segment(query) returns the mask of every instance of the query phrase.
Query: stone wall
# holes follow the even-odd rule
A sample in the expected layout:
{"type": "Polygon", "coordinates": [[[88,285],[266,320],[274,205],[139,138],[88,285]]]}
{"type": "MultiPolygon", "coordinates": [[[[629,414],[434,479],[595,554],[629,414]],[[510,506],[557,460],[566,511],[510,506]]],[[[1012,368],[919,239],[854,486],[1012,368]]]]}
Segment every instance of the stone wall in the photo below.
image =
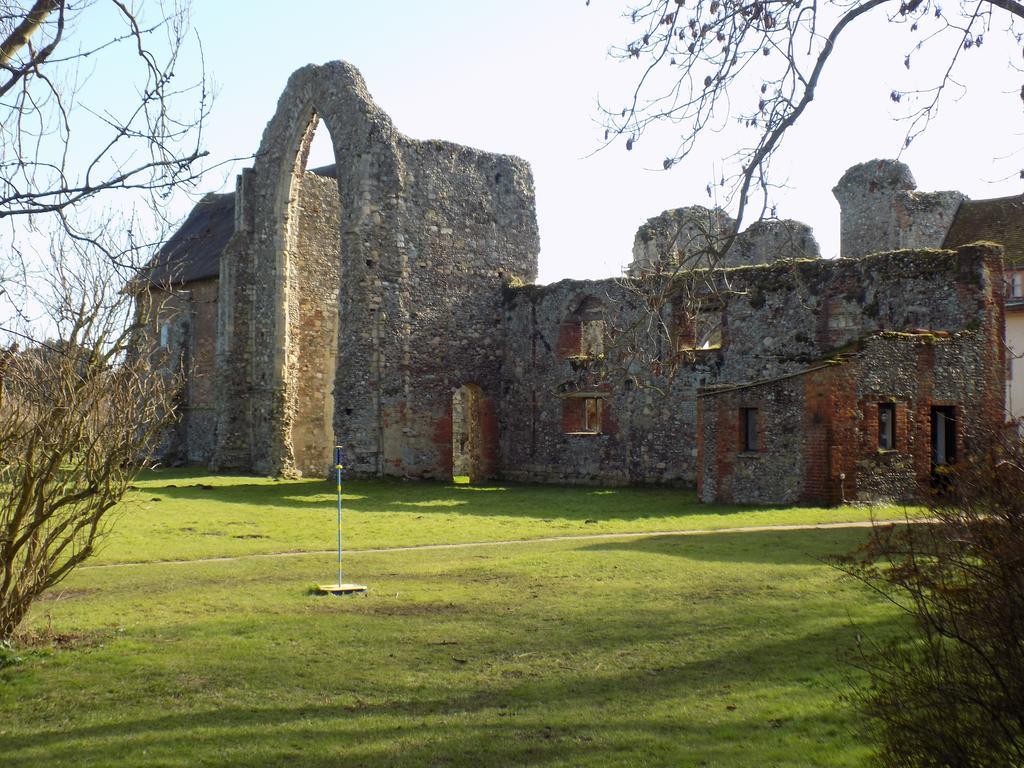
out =
{"type": "Polygon", "coordinates": [[[795,503],[804,499],[808,457],[805,449],[805,411],[809,408],[802,375],[744,387],[727,387],[717,393],[714,389],[703,393],[699,400],[697,434],[699,448],[697,490],[701,500],[737,503],[795,503]],[[748,450],[745,444],[741,417],[744,409],[755,409],[758,437],[756,450],[748,450]]]}
{"type": "Polygon", "coordinates": [[[695,476],[695,387],[701,382],[715,379],[722,360],[717,350],[694,351],[694,360],[674,380],[657,382],[669,390],[664,396],[651,389],[626,386],[624,370],[614,345],[609,342],[604,355],[584,352],[585,323],[594,316],[595,301],[605,311],[610,330],[629,324],[624,306],[629,297],[619,281],[565,281],[549,285],[508,289],[506,301],[506,336],[501,407],[501,476],[512,479],[595,484],[653,483],[691,484],[695,476]],[[587,407],[600,408],[599,427],[586,429],[587,407]]]}
{"type": "MultiPolygon", "coordinates": [[[[500,372],[505,336],[502,320],[502,292],[507,281],[533,282],[539,241],[534,209],[532,176],[527,164],[517,158],[495,155],[445,142],[419,142],[403,138],[400,149],[407,175],[404,233],[408,276],[401,293],[408,315],[401,380],[393,401],[385,405],[382,441],[389,464],[386,473],[417,477],[450,478],[452,474],[452,397],[463,384],[478,388],[481,412],[494,413],[501,398],[500,372]]],[[[488,458],[483,474],[494,474],[495,436],[489,427],[479,451],[488,458]]],[[[493,425],[493,416],[484,416],[482,421],[493,425]]]]}
{"type": "Polygon", "coordinates": [[[958,208],[966,196],[954,191],[925,193],[916,191],[916,183],[908,167],[902,162],[891,160],[873,160],[849,168],[833,190],[841,209],[840,256],[854,258],[872,253],[900,249],[941,247],[958,208]]]}
{"type": "MultiPolygon", "coordinates": [[[[293,75],[264,134],[254,167],[239,178],[236,233],[226,248],[221,267],[220,431],[215,464],[276,474],[316,465],[319,438],[296,448],[293,437],[328,409],[303,404],[303,373],[329,367],[326,356],[307,354],[308,367],[291,340],[302,338],[304,319],[315,317],[316,305],[327,307],[329,292],[316,296],[303,314],[302,274],[310,274],[310,287],[331,270],[315,255],[316,269],[308,268],[303,231],[325,239],[332,223],[319,221],[315,230],[303,226],[300,188],[308,146],[319,119],[328,127],[335,148],[339,213],[337,345],[334,380],[333,430],[352,474],[450,478],[452,392],[463,383],[480,386],[486,412],[496,413],[502,345],[501,292],[507,280],[533,281],[539,245],[530,168],[524,161],[443,142],[418,142],[400,135],[370,97],[358,71],[345,63],[304,67],[293,75]]],[[[331,333],[329,317],[318,328],[306,329],[310,348],[331,333]]]]}
{"type": "MultiPolygon", "coordinates": [[[[796,380],[767,387],[766,381],[801,375],[853,350],[860,338],[880,331],[926,329],[940,334],[976,330],[962,345],[980,355],[998,351],[1002,312],[998,281],[1001,251],[995,246],[969,246],[953,251],[904,251],[850,260],[795,261],[720,271],[723,327],[720,348],[689,351],[671,380],[651,380],[657,389],[627,387],[628,362],[618,358],[615,333],[631,326],[630,295],[621,281],[563,281],[550,286],[509,289],[506,305],[507,338],[502,407],[502,475],[510,478],[567,482],[603,482],[692,483],[698,480],[698,440],[718,432],[734,448],[738,439],[736,408],[760,406],[731,400],[726,412],[707,411],[703,426],[697,424],[697,392],[721,385],[764,403],[774,447],[771,456],[728,456],[730,483],[750,487],[735,499],[791,501],[804,495],[801,441],[815,439],[815,418],[805,423],[804,413],[819,399],[796,380]],[[578,307],[596,299],[605,307],[610,339],[603,359],[583,354],[578,307]],[[601,401],[602,423],[600,430],[580,429],[584,414],[576,401],[601,401]],[[761,484],[749,482],[756,474],[768,478],[761,484]]],[[[989,383],[999,361],[986,358],[985,364],[943,364],[943,372],[961,382],[985,374],[989,383]]],[[[827,399],[817,405],[822,415],[844,406],[832,394],[838,383],[826,381],[827,399]]],[[[816,498],[834,493],[830,484],[816,498]]],[[[717,482],[705,476],[706,488],[717,482]]]]}
{"type": "Polygon", "coordinates": [[[722,373],[724,380],[740,384],[794,372],[872,331],[925,329],[952,332],[991,321],[991,303],[1001,251],[998,247],[970,246],[953,251],[925,250],[877,254],[857,259],[804,261],[731,270],[724,275],[730,296],[725,312],[729,342],[722,373]]]}
{"type": "Polygon", "coordinates": [[[737,236],[716,268],[666,279],[680,261],[700,261],[734,225],[724,212],[696,206],[667,212],[646,222],[636,234],[632,276],[661,271],[668,298],[655,321],[640,308],[646,300],[631,279],[534,284],[539,246],[532,174],[526,161],[440,141],[418,141],[402,136],[372,100],[358,71],[343,62],[302,68],[293,74],[263,135],[255,163],[236,182],[234,233],[220,255],[220,276],[188,284],[165,302],[173,322],[168,359],[184,359],[192,372],[181,424],[171,441],[176,459],[272,474],[325,474],[335,442],[343,446],[346,467],[352,475],[448,479],[455,470],[475,477],[582,483],[698,484],[705,499],[782,502],[904,496],[930,472],[919,433],[934,403],[964,404],[964,430],[996,420],[987,392],[1002,392],[1000,257],[998,248],[976,244],[950,251],[922,249],[941,242],[962,197],[955,193],[917,193],[908,168],[894,161],[873,161],[849,170],[834,191],[843,208],[843,255],[914,246],[855,259],[823,260],[809,227],[795,221],[759,221],[737,236]],[[335,150],[334,178],[306,173],[306,160],[316,126],[324,124],[335,150]],[[871,441],[880,402],[894,402],[902,450],[879,452],[871,441]],[[756,409],[764,438],[758,450],[740,450],[741,409],[756,409]],[[641,343],[630,335],[647,328],[641,343]]]}
{"type": "Polygon", "coordinates": [[[714,267],[732,267],[771,263],[779,260],[820,258],[820,249],[809,226],[794,220],[767,219],[755,222],[745,230],[739,233],[722,256],[716,255],[727,243],[736,222],[721,209],[709,209],[702,206],[689,207],[667,210],[640,226],[634,238],[632,258],[628,273],[634,277],[660,272],[672,272],[680,268],[691,269],[714,267]]]}
{"type": "Polygon", "coordinates": [[[801,222],[792,220],[766,219],[752,224],[745,230],[739,234],[721,266],[725,267],[767,264],[780,260],[795,259],[817,259],[821,256],[819,246],[813,234],[811,227],[801,222]]]}
{"type": "Polygon", "coordinates": [[[758,384],[702,392],[698,401],[700,449],[698,485],[699,497],[708,502],[805,502],[831,504],[849,501],[914,501],[926,494],[932,479],[932,407],[950,406],[956,415],[956,454],[962,456],[985,439],[986,431],[998,424],[998,404],[987,387],[997,378],[1000,365],[995,351],[986,347],[984,331],[974,330],[951,335],[883,333],[865,338],[858,352],[797,375],[758,384]],[[759,447],[755,452],[742,449],[739,419],[744,408],[756,408],[759,416],[759,447]],[[894,446],[887,448],[880,442],[879,405],[891,405],[894,415],[894,446]]]}
{"type": "Polygon", "coordinates": [[[183,374],[185,383],[179,398],[180,418],[159,452],[163,461],[170,463],[206,463],[211,458],[216,439],[215,356],[218,279],[208,279],[177,286],[151,287],[148,292],[149,309],[142,303],[137,304],[138,310],[149,314],[149,320],[145,327],[149,340],[145,346],[156,350],[153,363],[157,370],[172,371],[183,374]]]}
{"type": "Polygon", "coordinates": [[[292,415],[289,442],[295,470],[306,475],[325,476],[333,464],[334,433],[333,429],[334,385],[338,340],[340,260],[340,202],[337,180],[307,172],[301,177],[294,212],[297,245],[288,266],[288,376],[296,385],[288,390],[289,400],[287,407],[292,415]]]}

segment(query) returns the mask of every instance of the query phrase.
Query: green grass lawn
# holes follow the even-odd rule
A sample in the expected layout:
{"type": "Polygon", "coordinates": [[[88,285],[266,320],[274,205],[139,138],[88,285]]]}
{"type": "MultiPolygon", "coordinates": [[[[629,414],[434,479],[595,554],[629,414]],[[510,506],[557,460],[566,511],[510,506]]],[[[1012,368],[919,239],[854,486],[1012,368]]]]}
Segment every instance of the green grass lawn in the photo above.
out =
{"type": "MultiPolygon", "coordinates": [[[[21,648],[22,663],[0,669],[0,763],[4,766],[494,766],[498,765],[853,766],[865,764],[867,749],[854,734],[855,719],[839,699],[854,669],[841,659],[852,651],[856,633],[885,638],[899,626],[891,609],[822,563],[823,556],[850,550],[863,540],[864,530],[824,530],[547,542],[468,548],[351,553],[346,575],[371,587],[368,596],[339,598],[309,595],[308,586],[334,576],[331,554],[179,564],[155,560],[331,547],[334,525],[330,486],[313,482],[277,483],[249,478],[211,478],[170,472],[146,478],[109,541],[102,559],[155,561],[139,566],[81,569],[31,612],[26,636],[54,640],[21,648]]],[[[725,527],[863,516],[863,510],[727,509],[697,506],[686,492],[508,487],[499,490],[389,483],[349,484],[347,538],[362,548],[433,542],[530,538],[571,533],[725,527]]]]}
{"type": "MultiPolygon", "coordinates": [[[[344,484],[345,549],[539,538],[578,534],[727,528],[731,527],[868,520],[872,518],[904,518],[905,510],[896,507],[762,507],[700,504],[692,492],[672,489],[644,488],[605,489],[532,485],[472,485],[419,482],[352,482],[344,484]]],[[[117,535],[109,539],[94,561],[103,563],[182,559],[330,548],[336,545],[335,483],[323,480],[282,481],[246,476],[204,476],[197,470],[166,470],[146,474],[136,485],[116,523],[117,535]]]]}

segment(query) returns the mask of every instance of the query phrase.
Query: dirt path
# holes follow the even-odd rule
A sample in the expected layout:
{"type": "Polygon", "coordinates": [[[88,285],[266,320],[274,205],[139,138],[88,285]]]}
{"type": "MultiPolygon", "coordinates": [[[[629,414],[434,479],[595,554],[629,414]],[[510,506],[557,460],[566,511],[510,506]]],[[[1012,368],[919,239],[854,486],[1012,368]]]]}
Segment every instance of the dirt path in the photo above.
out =
{"type": "MultiPolygon", "coordinates": [[[[903,524],[908,521],[904,519],[807,524],[751,526],[711,529],[675,530],[584,534],[541,537],[537,538],[439,544],[432,544],[346,550],[345,557],[367,554],[522,545],[557,542],[628,539],[663,536],[696,536],[729,533],[781,532],[790,531],[868,528],[874,525],[903,524]]],[[[179,560],[162,560],[86,565],[79,566],[79,570],[133,567],[156,565],[181,565],[237,561],[261,558],[320,556],[336,553],[337,549],[276,552],[179,560]]],[[[929,517],[912,521],[916,523],[933,522],[929,517]]]]}

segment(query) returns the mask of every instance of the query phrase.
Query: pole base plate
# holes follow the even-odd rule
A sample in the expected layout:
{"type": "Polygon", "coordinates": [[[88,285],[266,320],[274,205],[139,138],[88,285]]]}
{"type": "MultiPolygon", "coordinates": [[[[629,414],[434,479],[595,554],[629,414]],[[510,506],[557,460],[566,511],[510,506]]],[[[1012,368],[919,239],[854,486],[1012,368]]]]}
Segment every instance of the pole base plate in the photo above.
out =
{"type": "Polygon", "coordinates": [[[348,583],[342,584],[327,584],[317,585],[317,591],[322,594],[343,595],[362,593],[368,592],[368,587],[363,585],[348,583]]]}

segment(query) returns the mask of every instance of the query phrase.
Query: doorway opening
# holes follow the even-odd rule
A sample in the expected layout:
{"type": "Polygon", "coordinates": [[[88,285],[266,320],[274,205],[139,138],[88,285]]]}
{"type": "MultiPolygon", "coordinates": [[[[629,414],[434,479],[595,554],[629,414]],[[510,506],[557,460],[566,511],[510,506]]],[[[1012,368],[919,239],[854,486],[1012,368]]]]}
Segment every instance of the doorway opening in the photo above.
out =
{"type": "Polygon", "coordinates": [[[483,416],[483,393],[479,386],[474,384],[461,385],[453,394],[452,401],[452,469],[453,481],[457,483],[474,483],[485,479],[485,450],[482,424],[483,416]]]}

